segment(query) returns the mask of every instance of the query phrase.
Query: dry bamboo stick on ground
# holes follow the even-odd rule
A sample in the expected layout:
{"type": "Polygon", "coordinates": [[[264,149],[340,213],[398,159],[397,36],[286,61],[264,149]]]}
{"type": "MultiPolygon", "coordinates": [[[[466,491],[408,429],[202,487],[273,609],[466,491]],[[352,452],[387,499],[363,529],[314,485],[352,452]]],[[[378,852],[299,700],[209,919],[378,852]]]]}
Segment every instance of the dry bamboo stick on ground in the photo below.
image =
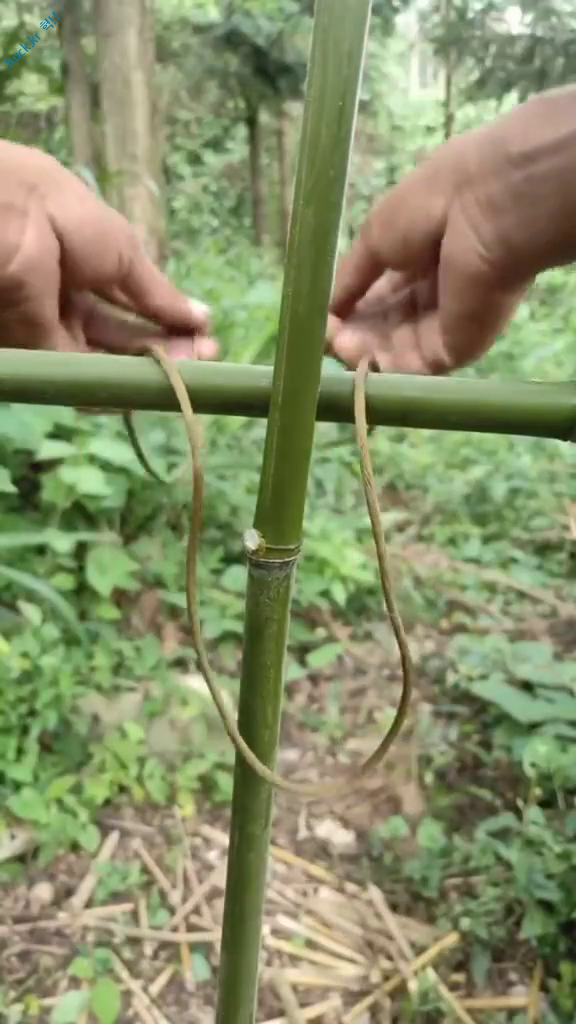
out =
{"type": "Polygon", "coordinates": [[[354,978],[342,975],[334,970],[327,970],[323,973],[315,972],[311,969],[291,967],[283,969],[283,975],[289,983],[297,987],[306,988],[327,988],[348,990],[353,992],[366,987],[366,979],[364,975],[354,978]]]}
{"type": "Polygon", "coordinates": [[[335,969],[350,977],[356,977],[365,976],[367,972],[366,968],[334,957],[328,954],[298,946],[293,943],[270,936],[264,940],[267,948],[280,952],[292,957],[335,969]]]}
{"type": "Polygon", "coordinates": [[[157,884],[164,893],[169,903],[173,908],[178,906],[180,902],[177,892],[161,869],[156,863],[144,845],[143,841],[139,838],[134,840],[133,847],[134,852],[138,855],[141,861],[157,884]]]}
{"type": "Polygon", "coordinates": [[[337,942],[313,928],[290,918],[285,915],[279,914],[276,919],[276,924],[284,930],[310,940],[320,946],[344,958],[366,967],[368,963],[367,958],[348,946],[341,943],[337,942]]]}
{"type": "Polygon", "coordinates": [[[134,911],[134,903],[127,903],[90,907],[86,907],[82,914],[82,920],[89,916],[98,918],[117,917],[134,911]]]}
{"type": "MultiPolygon", "coordinates": [[[[224,865],[219,864],[204,881],[193,895],[188,899],[184,905],[176,910],[168,923],[169,930],[176,928],[181,924],[196,907],[212,888],[217,885],[223,885],[225,877],[225,869],[224,865]]],[[[210,941],[219,941],[219,931],[215,928],[212,934],[216,937],[210,941]]],[[[152,956],[155,948],[156,947],[152,946],[152,956]]]]}
{"type": "Polygon", "coordinates": [[[541,1013],[541,993],[542,971],[542,963],[539,961],[536,966],[530,988],[529,1001],[527,1009],[527,1024],[538,1024],[541,1013]]]}
{"type": "Polygon", "coordinates": [[[285,1012],[289,1024],[305,1024],[305,1019],[294,993],[289,982],[281,970],[277,970],[273,972],[272,981],[285,1012]]]}
{"type": "MultiPolygon", "coordinates": [[[[342,1005],[341,1000],[339,996],[335,996],[301,1010],[303,1021],[312,1021],[321,1019],[327,1017],[331,1014],[337,1014],[341,1011],[342,1005]]],[[[267,1020],[264,1024],[290,1024],[289,1020],[284,1016],[267,1020]]]]}
{"type": "MultiPolygon", "coordinates": [[[[407,962],[401,968],[405,976],[407,984],[414,978],[414,971],[413,966],[415,959],[414,954],[408,941],[400,929],[391,910],[388,906],[383,893],[372,884],[368,890],[375,907],[381,915],[392,936],[396,942],[401,953],[407,962]]],[[[461,1024],[475,1024],[472,1018],[462,1006],[459,1000],[440,979],[432,967],[427,967],[426,971],[428,976],[433,982],[438,992],[444,1001],[454,1013],[461,1024]]]]}
{"type": "MultiPolygon", "coordinates": [[[[143,930],[149,930],[149,926],[148,909],[146,897],[142,894],[138,896],[137,907],[137,914],[138,926],[143,930]]],[[[143,945],[143,955],[150,960],[153,955],[153,946],[149,941],[145,941],[143,945]]]]}
{"type": "Polygon", "coordinates": [[[175,964],[168,964],[161,972],[153,982],[149,985],[148,990],[152,999],[157,999],[170,981],[175,971],[175,964]]]}
{"type": "Polygon", "coordinates": [[[191,944],[204,944],[218,941],[220,936],[218,931],[203,932],[205,931],[181,933],[158,929],[141,929],[137,927],[127,926],[118,923],[106,921],[83,920],[76,923],[81,927],[90,928],[97,930],[104,930],[116,933],[121,937],[152,941],[158,944],[168,943],[173,944],[180,944],[183,940],[191,944]]]}
{"type": "Polygon", "coordinates": [[[498,997],[461,997],[461,1003],[466,1009],[490,1012],[498,1012],[500,1011],[509,1012],[528,1009],[529,1001],[528,997],[524,996],[502,996],[498,997]]]}
{"type": "MultiPolygon", "coordinates": [[[[404,976],[400,973],[395,975],[374,991],[365,997],[345,1014],[342,1020],[342,1024],[351,1024],[359,1018],[377,1002],[381,995],[390,996],[404,984],[404,976]]],[[[427,967],[442,953],[456,944],[456,932],[449,935],[435,943],[433,947],[425,951],[414,959],[411,966],[413,974],[427,967]]]]}
{"type": "MultiPolygon", "coordinates": [[[[190,839],[186,831],[180,810],[176,807],[176,816],[181,834],[184,850],[184,866],[189,886],[191,890],[191,895],[195,895],[200,888],[200,883],[193,861],[190,839]]],[[[199,906],[207,927],[214,927],[214,922],[208,905],[205,898],[202,895],[199,906]]]]}
{"type": "Polygon", "coordinates": [[[172,1024],[169,1020],[155,1004],[145,990],[141,982],[134,979],[120,958],[114,955],[112,962],[113,969],[117,976],[131,993],[133,998],[132,1002],[144,1024],[172,1024]]]}
{"type": "Polygon", "coordinates": [[[98,867],[110,861],[117,848],[120,838],[120,832],[117,830],[110,833],[103,842],[98,853],[92,861],[90,868],[79,884],[75,892],[68,902],[68,908],[73,913],[79,913],[85,908],[93,893],[99,880],[98,867]]]}

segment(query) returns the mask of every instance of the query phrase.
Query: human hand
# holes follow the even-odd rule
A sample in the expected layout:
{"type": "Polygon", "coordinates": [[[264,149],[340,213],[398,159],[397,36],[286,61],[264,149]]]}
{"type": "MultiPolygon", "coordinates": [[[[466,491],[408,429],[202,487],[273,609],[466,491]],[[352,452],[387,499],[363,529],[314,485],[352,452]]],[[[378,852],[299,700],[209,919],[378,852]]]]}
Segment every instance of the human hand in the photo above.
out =
{"type": "Polygon", "coordinates": [[[169,354],[175,358],[215,359],[218,345],[209,337],[208,307],[182,295],[145,255],[134,230],[124,217],[93,194],[76,176],[50,156],[38,150],[0,140],[0,347],[89,352],[137,353],[151,342],[165,344],[169,354]],[[125,315],[121,310],[146,319],[147,323],[125,315]]]}
{"type": "Polygon", "coordinates": [[[330,352],[353,368],[366,354],[385,372],[445,374],[471,363],[488,350],[509,321],[538,272],[576,260],[576,87],[544,92],[485,127],[455,137],[435,151],[374,207],[350,253],[343,259],[336,278],[327,331],[330,352]]]}

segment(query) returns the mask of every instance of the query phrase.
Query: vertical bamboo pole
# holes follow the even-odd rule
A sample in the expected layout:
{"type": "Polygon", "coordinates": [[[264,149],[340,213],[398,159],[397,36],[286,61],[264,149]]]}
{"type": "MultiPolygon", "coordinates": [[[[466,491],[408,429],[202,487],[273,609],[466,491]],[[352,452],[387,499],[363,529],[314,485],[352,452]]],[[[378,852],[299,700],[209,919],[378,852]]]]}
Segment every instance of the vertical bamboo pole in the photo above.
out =
{"type": "MultiPolygon", "coordinates": [[[[265,765],[273,766],[277,753],[292,588],[301,541],[327,317],[371,5],[371,0],[316,0],[314,27],[287,258],[269,417],[254,528],[246,534],[248,570],[244,648],[239,705],[239,727],[245,739],[265,765]]],[[[271,788],[260,780],[240,757],[236,760],[216,1024],[253,1024],[254,1020],[272,805],[271,788]]]]}

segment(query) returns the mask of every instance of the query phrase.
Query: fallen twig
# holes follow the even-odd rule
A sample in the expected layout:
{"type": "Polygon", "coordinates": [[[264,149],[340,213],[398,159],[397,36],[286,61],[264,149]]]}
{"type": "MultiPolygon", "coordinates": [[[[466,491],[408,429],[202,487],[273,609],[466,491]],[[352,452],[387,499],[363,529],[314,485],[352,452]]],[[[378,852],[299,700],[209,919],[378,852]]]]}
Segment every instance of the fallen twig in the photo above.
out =
{"type": "Polygon", "coordinates": [[[530,990],[527,1011],[527,1024],[537,1024],[540,1018],[541,1012],[541,996],[542,970],[542,964],[539,960],[534,971],[530,990]]]}
{"type": "MultiPolygon", "coordinates": [[[[336,1015],[341,1011],[342,1005],[341,1000],[339,996],[334,996],[301,1010],[301,1016],[304,1021],[310,1021],[327,1018],[332,1014],[336,1015]]],[[[290,1024],[289,1020],[286,1016],[282,1016],[267,1020],[264,1024],[290,1024]]]]}
{"type": "Polygon", "coordinates": [[[285,1012],[288,1024],[305,1024],[305,1019],[294,992],[289,982],[282,971],[277,970],[272,973],[272,981],[285,1012]]]}
{"type": "Polygon", "coordinates": [[[84,910],[96,887],[99,879],[98,868],[110,861],[116,850],[120,839],[120,832],[117,830],[110,833],[103,842],[98,853],[92,861],[89,870],[68,902],[68,907],[72,913],[79,913],[84,910]]]}
{"type": "MultiPolygon", "coordinates": [[[[390,910],[383,894],[375,885],[369,885],[368,893],[375,907],[379,912],[407,963],[401,966],[407,985],[414,977],[414,963],[416,959],[408,941],[401,931],[393,914],[390,910]]],[[[426,974],[434,984],[439,994],[462,1024],[475,1024],[472,1018],[462,1006],[460,1001],[447,987],[438,976],[432,967],[426,967],[426,974]]],[[[447,948],[441,942],[437,945],[443,949],[447,948]]]]}
{"type": "Polygon", "coordinates": [[[138,1014],[143,1024],[172,1024],[168,1019],[153,1002],[144,989],[142,983],[134,979],[120,958],[114,954],[112,962],[114,972],[132,994],[132,1003],[138,1014]]]}
{"type": "Polygon", "coordinates": [[[133,849],[165,895],[172,908],[178,906],[180,901],[177,893],[164,873],[154,860],[144,845],[141,839],[137,838],[133,844],[133,849]]]}

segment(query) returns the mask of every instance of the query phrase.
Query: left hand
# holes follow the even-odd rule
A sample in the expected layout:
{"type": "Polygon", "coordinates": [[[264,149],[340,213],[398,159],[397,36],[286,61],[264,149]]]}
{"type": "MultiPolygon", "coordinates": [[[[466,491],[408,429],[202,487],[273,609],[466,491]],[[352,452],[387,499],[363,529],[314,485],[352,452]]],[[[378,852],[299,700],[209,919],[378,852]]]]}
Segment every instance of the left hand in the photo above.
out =
{"type": "Polygon", "coordinates": [[[0,347],[88,352],[137,353],[151,340],[165,345],[169,354],[176,358],[215,359],[219,348],[209,335],[208,307],[181,294],[147,257],[133,228],[123,216],[96,196],[71,172],[52,157],[36,149],[0,140],[0,347]],[[145,319],[147,323],[131,322],[114,306],[145,319]]]}

